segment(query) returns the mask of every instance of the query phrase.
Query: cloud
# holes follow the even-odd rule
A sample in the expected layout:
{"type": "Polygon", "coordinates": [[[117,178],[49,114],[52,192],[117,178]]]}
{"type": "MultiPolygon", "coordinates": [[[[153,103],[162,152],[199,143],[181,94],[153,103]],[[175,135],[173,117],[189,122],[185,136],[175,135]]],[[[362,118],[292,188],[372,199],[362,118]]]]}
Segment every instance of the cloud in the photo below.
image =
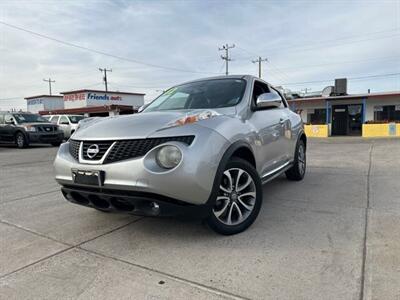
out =
{"type": "MultiPolygon", "coordinates": [[[[1,25],[0,30],[0,98],[20,97],[9,101],[0,100],[0,108],[25,107],[23,97],[47,92],[47,85],[41,79],[50,77],[56,80],[54,91],[58,92],[90,86],[101,88],[102,75],[97,68],[102,67],[112,68],[113,72],[109,74],[110,88],[119,90],[145,92],[147,101],[169,86],[193,79],[225,72],[218,48],[226,43],[238,45],[231,52],[233,60],[230,64],[230,70],[234,73],[245,73],[256,74],[257,66],[250,61],[258,56],[267,57],[270,61],[264,64],[265,79],[274,84],[314,81],[324,79],[400,72],[400,64],[396,57],[400,56],[400,6],[399,1],[203,1],[4,1],[0,2],[0,20],[71,43],[152,64],[207,73],[187,73],[150,67],[70,47],[1,25]]],[[[362,92],[370,88],[375,91],[400,89],[400,77],[384,78],[349,82],[350,92],[362,92]]],[[[323,88],[326,83],[302,85],[286,85],[291,89],[311,88],[315,90],[323,88]]]]}

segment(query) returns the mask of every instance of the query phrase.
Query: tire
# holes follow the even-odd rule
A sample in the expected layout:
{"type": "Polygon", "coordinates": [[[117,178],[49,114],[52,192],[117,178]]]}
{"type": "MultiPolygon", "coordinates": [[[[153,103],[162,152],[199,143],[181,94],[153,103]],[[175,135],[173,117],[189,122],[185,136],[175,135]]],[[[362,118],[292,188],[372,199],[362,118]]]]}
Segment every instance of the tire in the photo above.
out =
{"type": "Polygon", "coordinates": [[[306,169],[306,147],[303,140],[299,140],[296,146],[294,162],[293,166],[288,170],[285,173],[288,180],[297,181],[299,181],[303,179],[305,175],[306,169]]]}
{"type": "Polygon", "coordinates": [[[55,147],[59,147],[60,146],[62,142],[54,142],[50,144],[55,147]]]}
{"type": "Polygon", "coordinates": [[[262,204],[262,186],[260,177],[254,167],[248,162],[239,158],[234,158],[229,161],[225,167],[222,176],[217,174],[221,179],[217,187],[217,192],[210,206],[210,211],[206,222],[211,229],[220,234],[227,235],[231,235],[239,233],[245,230],[254,222],[258,215],[262,204]]]}
{"type": "Polygon", "coordinates": [[[28,146],[28,142],[25,136],[22,132],[17,132],[15,136],[15,143],[19,149],[26,148],[28,146]]]}

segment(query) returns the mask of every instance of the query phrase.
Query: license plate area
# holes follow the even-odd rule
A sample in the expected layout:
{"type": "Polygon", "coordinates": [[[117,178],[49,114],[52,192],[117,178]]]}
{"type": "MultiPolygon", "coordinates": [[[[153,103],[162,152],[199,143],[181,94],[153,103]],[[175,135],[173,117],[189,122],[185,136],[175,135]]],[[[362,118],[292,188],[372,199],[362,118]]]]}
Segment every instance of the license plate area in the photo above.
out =
{"type": "Polygon", "coordinates": [[[103,171],[94,171],[82,170],[72,169],[72,176],[74,183],[79,184],[94,186],[99,186],[99,187],[103,186],[105,177],[105,172],[103,171]]]}

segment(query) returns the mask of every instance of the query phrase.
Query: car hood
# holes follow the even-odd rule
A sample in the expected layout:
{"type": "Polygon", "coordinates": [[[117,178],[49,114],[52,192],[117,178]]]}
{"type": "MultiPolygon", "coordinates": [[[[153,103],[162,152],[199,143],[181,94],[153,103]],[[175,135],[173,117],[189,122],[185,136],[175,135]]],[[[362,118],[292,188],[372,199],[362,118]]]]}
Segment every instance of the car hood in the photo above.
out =
{"type": "MultiPolygon", "coordinates": [[[[81,126],[74,134],[73,139],[92,140],[134,139],[146,138],[155,132],[166,128],[168,124],[177,120],[189,114],[204,111],[204,109],[199,110],[186,110],[162,112],[146,112],[130,115],[96,119],[81,126]]],[[[228,114],[234,113],[232,110],[218,110],[219,113],[228,114]]]]}
{"type": "Polygon", "coordinates": [[[28,122],[26,123],[20,123],[19,126],[47,126],[51,125],[52,126],[56,126],[56,124],[49,122],[28,122]]]}

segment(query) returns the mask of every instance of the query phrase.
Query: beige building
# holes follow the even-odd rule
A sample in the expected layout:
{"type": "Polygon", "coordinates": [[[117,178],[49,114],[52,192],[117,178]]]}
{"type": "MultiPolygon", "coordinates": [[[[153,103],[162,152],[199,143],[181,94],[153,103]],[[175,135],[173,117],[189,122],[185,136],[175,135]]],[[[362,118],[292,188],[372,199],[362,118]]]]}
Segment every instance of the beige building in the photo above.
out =
{"type": "Polygon", "coordinates": [[[339,96],[315,97],[291,99],[288,101],[292,109],[300,114],[305,124],[313,125],[313,131],[326,130],[326,133],[320,135],[334,136],[337,135],[374,136],[396,136],[400,135],[399,129],[400,117],[400,91],[394,92],[373,93],[339,96]],[[375,133],[370,133],[372,127],[375,133]],[[376,131],[379,126],[379,135],[376,131]]]}

